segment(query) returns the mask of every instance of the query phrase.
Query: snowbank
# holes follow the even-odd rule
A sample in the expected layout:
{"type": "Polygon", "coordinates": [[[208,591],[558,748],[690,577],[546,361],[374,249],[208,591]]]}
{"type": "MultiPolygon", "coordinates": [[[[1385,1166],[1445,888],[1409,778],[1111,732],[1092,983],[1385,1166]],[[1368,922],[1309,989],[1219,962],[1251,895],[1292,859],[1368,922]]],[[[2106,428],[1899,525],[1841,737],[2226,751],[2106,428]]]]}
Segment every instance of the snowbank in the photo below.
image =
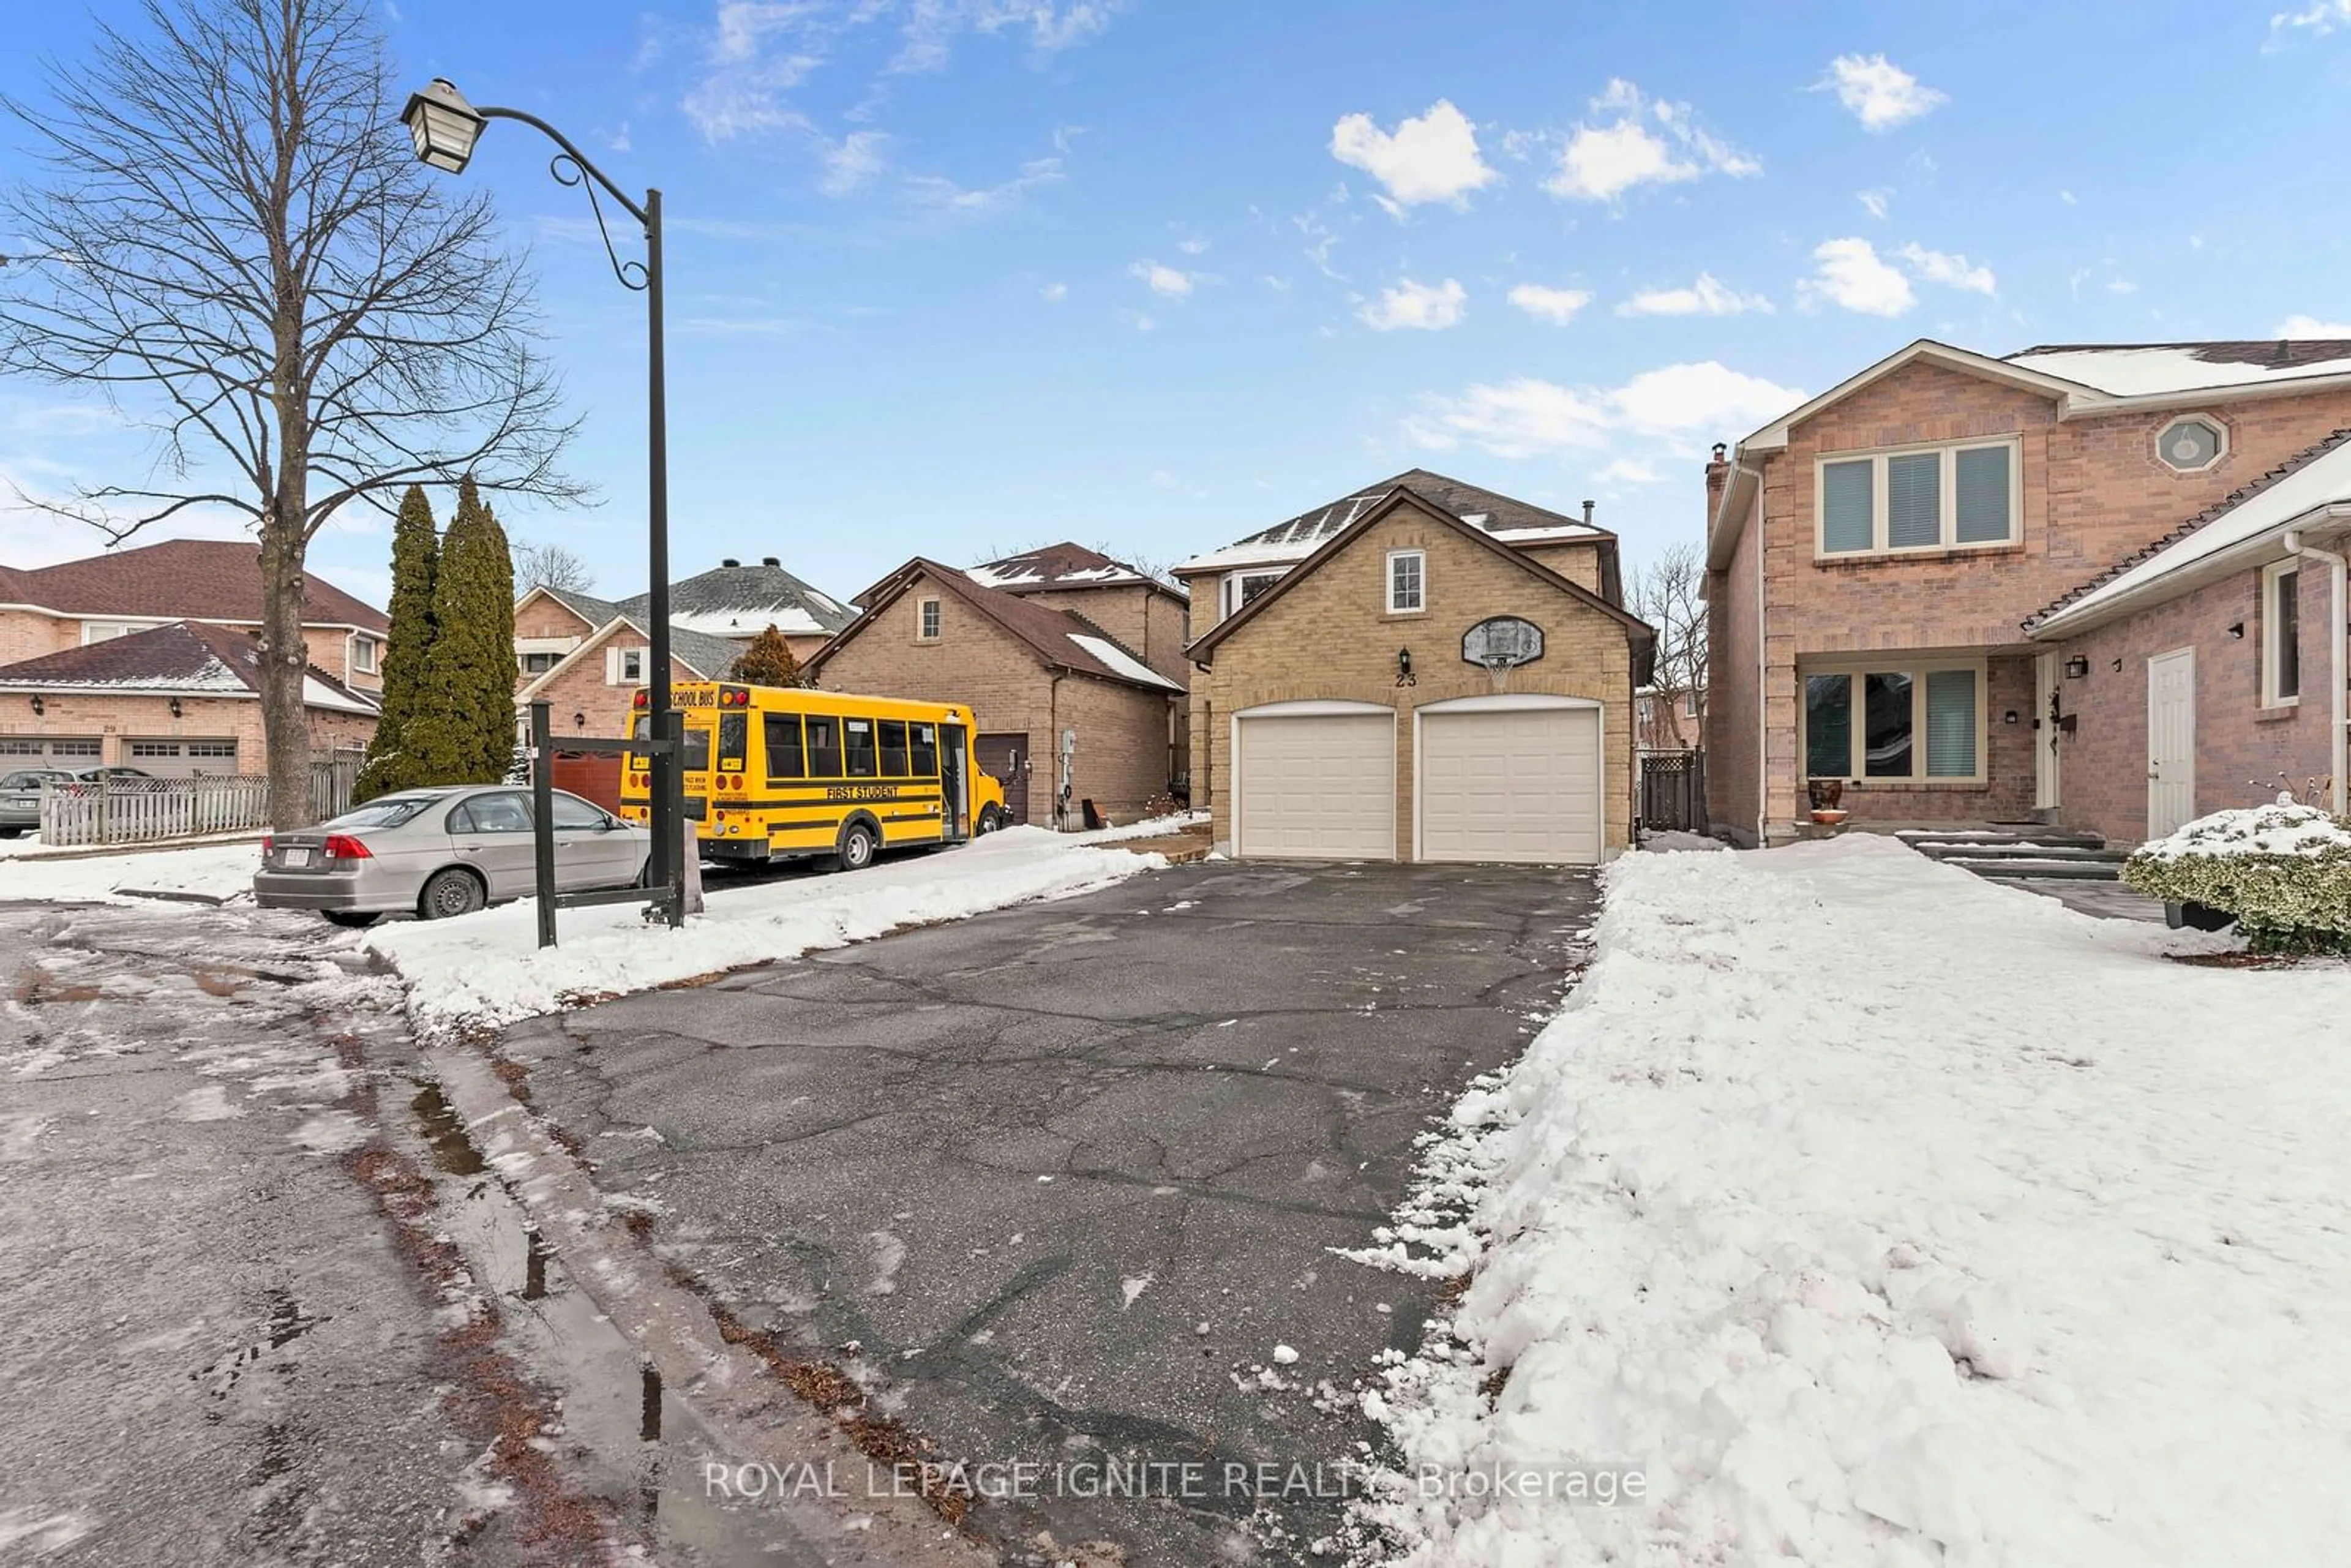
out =
{"type": "Polygon", "coordinates": [[[1697,1563],[2123,1565],[2334,1562],[2351,1535],[2351,967],[2250,970],[2183,966],[2164,957],[2216,939],[2087,916],[1933,863],[1886,840],[1858,835],[1761,854],[1656,854],[1616,862],[1589,974],[1520,1065],[1463,1098],[1389,1256],[1485,1253],[1453,1329],[1364,1398],[1413,1468],[1516,1472],[1573,1461],[1637,1466],[1648,1495],[1614,1507],[1395,1495],[1372,1508],[1416,1564],[1697,1563]],[[1480,1382],[1509,1369],[1490,1408],[1480,1382]]]}
{"type": "Polygon", "coordinates": [[[0,859],[0,901],[87,902],[149,904],[149,900],[129,896],[130,890],[181,894],[198,901],[183,905],[193,909],[232,900],[249,901],[252,880],[260,864],[258,842],[249,837],[241,841],[192,847],[99,854],[74,854],[68,852],[20,852],[0,859]]]}
{"type": "Polygon", "coordinates": [[[1146,819],[1129,824],[1064,835],[1080,842],[1102,843],[1155,837],[1172,836],[1206,823],[1209,819],[1207,811],[1184,811],[1146,819]]]}
{"type": "Polygon", "coordinates": [[[355,939],[386,958],[409,984],[411,1014],[421,1025],[498,1024],[555,1009],[578,996],[628,993],[711,972],[874,937],[900,926],[957,918],[1029,900],[1089,891],[1168,863],[1163,856],[1092,848],[1035,828],[1015,828],[940,853],[893,858],[857,873],[800,878],[712,893],[705,914],[677,931],[646,925],[636,904],[560,911],[557,949],[537,949],[535,904],[528,900],[449,921],[388,924],[355,939]]]}
{"type": "Polygon", "coordinates": [[[2351,823],[2321,809],[2283,800],[2255,808],[2221,810],[2190,821],[2168,837],[2143,845],[2134,854],[2152,861],[2165,862],[2199,856],[2297,856],[2314,859],[2331,854],[2351,854],[2351,823]]]}

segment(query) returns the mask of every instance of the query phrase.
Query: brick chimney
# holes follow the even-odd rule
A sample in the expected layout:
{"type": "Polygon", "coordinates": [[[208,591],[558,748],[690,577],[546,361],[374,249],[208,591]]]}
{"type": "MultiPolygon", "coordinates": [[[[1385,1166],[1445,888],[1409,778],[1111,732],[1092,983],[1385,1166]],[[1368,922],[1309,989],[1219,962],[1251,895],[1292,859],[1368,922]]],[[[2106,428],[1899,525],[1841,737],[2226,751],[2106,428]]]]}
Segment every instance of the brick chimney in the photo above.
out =
{"type": "Polygon", "coordinates": [[[1718,509],[1729,475],[1730,465],[1726,444],[1717,443],[1712,449],[1712,456],[1705,470],[1707,502],[1706,520],[1708,527],[1718,509]]]}

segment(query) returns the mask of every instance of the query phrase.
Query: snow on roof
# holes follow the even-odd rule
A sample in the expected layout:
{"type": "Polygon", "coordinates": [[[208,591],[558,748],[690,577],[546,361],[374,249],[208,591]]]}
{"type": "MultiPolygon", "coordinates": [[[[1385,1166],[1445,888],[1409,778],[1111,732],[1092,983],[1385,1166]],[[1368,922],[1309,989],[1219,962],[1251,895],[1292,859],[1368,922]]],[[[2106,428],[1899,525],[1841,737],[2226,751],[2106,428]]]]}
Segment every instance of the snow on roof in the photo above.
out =
{"type": "Polygon", "coordinates": [[[2040,624],[2075,619],[2240,544],[2248,543],[2328,504],[2351,501],[2351,441],[2339,438],[2333,447],[2209,520],[2194,531],[2042,618],[2040,624]]]}
{"type": "Polygon", "coordinates": [[[340,688],[314,675],[306,675],[304,686],[304,702],[307,706],[373,716],[380,712],[377,706],[354,694],[340,688]]]}
{"type": "Polygon", "coordinates": [[[757,637],[771,623],[787,635],[828,634],[828,629],[807,609],[797,606],[751,606],[672,615],[671,627],[708,636],[741,640],[757,637]]]}
{"type": "Polygon", "coordinates": [[[1171,691],[1180,691],[1184,688],[1146,665],[1107,639],[1078,633],[1070,633],[1070,641],[1123,677],[1139,683],[1156,685],[1171,691]]]}
{"type": "Polygon", "coordinates": [[[2085,385],[2115,396],[2159,395],[2206,389],[2295,382],[2314,377],[2351,374],[2351,340],[2244,341],[2108,346],[2059,345],[2027,350],[2007,357],[2008,363],[2085,385]]]}
{"type": "Polygon", "coordinates": [[[1407,488],[1496,539],[1513,545],[1580,538],[1612,538],[1606,531],[1532,505],[1423,469],[1415,469],[1184,562],[1176,570],[1186,573],[1289,563],[1302,559],[1399,488],[1407,488]]]}
{"type": "Polygon", "coordinates": [[[985,587],[1002,590],[1085,587],[1117,583],[1137,583],[1148,580],[1144,574],[1126,564],[1070,540],[963,569],[967,579],[985,587]]]}

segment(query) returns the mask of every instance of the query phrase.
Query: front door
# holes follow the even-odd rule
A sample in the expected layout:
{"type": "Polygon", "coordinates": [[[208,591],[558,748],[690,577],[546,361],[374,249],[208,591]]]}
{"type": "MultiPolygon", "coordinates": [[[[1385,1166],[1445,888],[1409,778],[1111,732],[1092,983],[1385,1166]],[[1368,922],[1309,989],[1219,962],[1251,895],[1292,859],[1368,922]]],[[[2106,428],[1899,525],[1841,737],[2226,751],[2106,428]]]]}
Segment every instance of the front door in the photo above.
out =
{"type": "Polygon", "coordinates": [[[2188,648],[2153,657],[2148,660],[2148,734],[2147,746],[2148,817],[2148,839],[2166,837],[2196,815],[2194,768],[2195,706],[2195,650],[2188,648]]]}
{"type": "Polygon", "coordinates": [[[2058,721],[2062,706],[2061,658],[2056,653],[2043,653],[2036,658],[2036,707],[2033,730],[2035,740],[2035,810],[2053,810],[2060,807],[2060,732],[2058,721]]]}

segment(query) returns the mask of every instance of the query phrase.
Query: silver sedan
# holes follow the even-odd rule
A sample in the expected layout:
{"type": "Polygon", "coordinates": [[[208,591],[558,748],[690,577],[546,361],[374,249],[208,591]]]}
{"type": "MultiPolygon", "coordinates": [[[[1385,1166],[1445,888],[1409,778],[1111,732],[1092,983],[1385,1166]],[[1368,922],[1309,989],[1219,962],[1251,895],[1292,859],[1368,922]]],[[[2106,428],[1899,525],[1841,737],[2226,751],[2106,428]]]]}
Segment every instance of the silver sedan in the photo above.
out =
{"type": "MultiPolygon", "coordinates": [[[[535,849],[531,792],[504,785],[407,790],[379,798],[321,825],[264,839],[262,868],[253,882],[256,900],[261,907],[317,910],[337,924],[362,927],[386,913],[411,912],[426,920],[458,915],[534,893],[535,849]]],[[[559,893],[627,887],[641,882],[649,857],[650,833],[572,794],[558,791],[552,796],[556,885],[559,893]]]]}

